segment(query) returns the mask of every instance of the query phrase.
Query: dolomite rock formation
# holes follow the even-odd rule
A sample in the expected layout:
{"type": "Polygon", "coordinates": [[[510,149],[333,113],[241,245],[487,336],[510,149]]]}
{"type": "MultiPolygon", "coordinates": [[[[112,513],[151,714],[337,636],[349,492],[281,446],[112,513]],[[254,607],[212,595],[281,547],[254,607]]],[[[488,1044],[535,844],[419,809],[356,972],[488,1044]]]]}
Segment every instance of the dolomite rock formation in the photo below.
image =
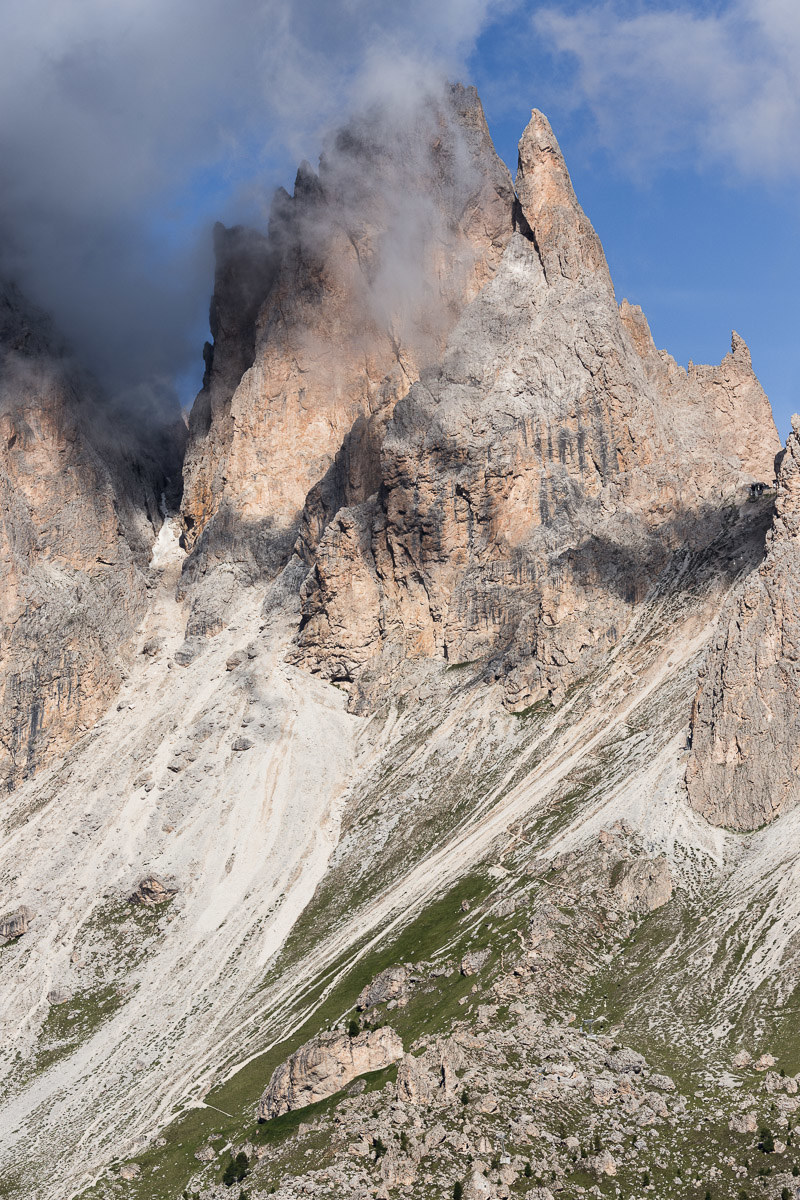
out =
{"type": "Polygon", "coordinates": [[[404,966],[393,966],[382,971],[370,984],[366,985],[359,995],[356,1002],[356,1008],[362,1011],[405,995],[407,991],[409,972],[404,966]]]}
{"type": "MultiPolygon", "coordinates": [[[[437,655],[453,663],[485,660],[489,676],[501,680],[507,705],[519,710],[548,696],[558,704],[574,681],[592,670],[617,642],[636,607],[673,554],[707,545],[722,527],[725,509],[753,479],[769,478],[778,441],[767,400],[754,376],[747,347],[734,333],[731,351],[719,367],[681,367],[655,347],[641,309],[617,302],[600,243],[575,197],[560,150],[545,117],[535,111],[520,143],[517,228],[494,275],[465,310],[449,340],[440,372],[427,374],[399,399],[382,435],[379,478],[370,481],[374,494],[362,503],[348,502],[326,526],[302,591],[302,620],[297,659],[328,678],[356,685],[356,698],[376,694],[400,658],[437,655]]],[[[348,443],[342,449],[343,472],[352,451],[348,443]]],[[[353,433],[360,441],[370,435],[363,427],[353,433]]]]}
{"type": "Polygon", "coordinates": [[[634,911],[640,914],[644,914],[654,911],[668,902],[673,894],[673,883],[668,863],[664,858],[652,859],[635,859],[621,863],[613,878],[612,883],[616,900],[624,911],[634,911]]]}
{"type": "Polygon", "coordinates": [[[259,1103],[258,1120],[268,1120],[285,1112],[305,1107],[339,1091],[359,1075],[383,1069],[403,1056],[403,1044],[395,1031],[387,1026],[376,1030],[364,1032],[351,1039],[347,1034],[332,1033],[320,1035],[302,1046],[275,1070],[259,1103]]]}
{"type": "Polygon", "coordinates": [[[692,747],[686,774],[689,799],[693,807],[714,824],[740,830],[755,829],[778,818],[800,801],[800,417],[795,416],[779,470],[775,515],[763,564],[749,575],[721,619],[700,678],[692,716],[692,747]]]}
{"type": "Polygon", "coordinates": [[[150,875],[141,880],[132,894],[128,897],[128,903],[150,907],[166,903],[171,900],[177,893],[177,888],[171,887],[163,882],[156,876],[150,875]]]}
{"type": "Polygon", "coordinates": [[[94,384],[76,365],[42,313],[27,303],[15,286],[0,283],[0,648],[0,782],[9,788],[66,745],[100,714],[119,684],[121,667],[119,652],[130,636],[146,600],[145,574],[152,538],[161,521],[159,499],[168,482],[158,456],[164,451],[176,477],[179,470],[179,446],[157,446],[162,431],[156,431],[146,452],[125,429],[122,416],[110,417],[94,384]]]}
{"type": "Polygon", "coordinates": [[[22,904],[14,911],[0,917],[0,940],[13,940],[27,933],[29,926],[35,915],[32,909],[22,904]]]}
{"type": "Polygon", "coordinates": [[[292,198],[279,191],[273,206],[267,240],[241,230],[217,231],[218,270],[211,317],[214,346],[206,348],[206,380],[191,415],[182,512],[186,543],[192,550],[183,582],[196,601],[189,632],[214,633],[220,628],[229,564],[249,580],[284,565],[297,535],[307,493],[316,488],[304,521],[304,541],[314,546],[330,516],[344,503],[367,498],[377,484],[379,432],[392,407],[424,369],[438,363],[446,339],[461,310],[493,273],[512,232],[514,200],[511,178],[493,149],[476,91],[455,85],[439,98],[425,98],[410,123],[406,114],[378,111],[344,129],[326,150],[317,175],[307,163],[300,166],[292,198]]]}

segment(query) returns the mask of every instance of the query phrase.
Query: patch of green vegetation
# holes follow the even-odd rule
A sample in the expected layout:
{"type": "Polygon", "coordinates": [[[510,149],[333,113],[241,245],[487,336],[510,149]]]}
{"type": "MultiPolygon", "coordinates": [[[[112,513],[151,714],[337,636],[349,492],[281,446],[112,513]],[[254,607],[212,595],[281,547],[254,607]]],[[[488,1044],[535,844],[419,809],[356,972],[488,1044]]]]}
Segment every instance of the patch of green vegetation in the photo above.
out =
{"type": "Polygon", "coordinates": [[[529,721],[535,718],[541,718],[553,714],[557,711],[549,696],[548,696],[521,710],[515,711],[511,714],[521,721],[529,721]]]}
{"type": "MultiPolygon", "coordinates": [[[[284,1139],[300,1125],[334,1110],[344,1093],[259,1126],[254,1119],[257,1101],[276,1066],[321,1028],[339,1021],[351,1008],[356,994],[380,971],[399,962],[429,960],[441,953],[456,954],[460,947],[476,946],[474,929],[462,923],[461,901],[468,900],[473,910],[478,908],[497,885],[482,870],[464,877],[455,888],[432,900],[404,929],[358,961],[297,1030],[271,1047],[206,1096],[206,1103],[215,1107],[193,1109],[180,1115],[161,1132],[166,1145],[151,1148],[135,1159],[143,1169],[140,1178],[125,1183],[125,1200],[174,1200],[186,1187],[189,1179],[203,1168],[193,1154],[215,1134],[234,1144],[246,1140],[261,1143],[284,1139]]],[[[464,1012],[457,999],[469,993],[477,978],[457,976],[442,980],[442,985],[414,996],[408,1006],[385,1015],[407,1043],[431,1029],[440,1030],[448,1020],[464,1012]]],[[[295,955],[303,953],[309,931],[301,919],[281,954],[282,970],[288,970],[295,955]]],[[[296,1008],[302,1010],[354,955],[351,949],[344,960],[331,966],[312,988],[295,998],[296,1008]]],[[[383,1087],[396,1071],[396,1067],[366,1077],[368,1090],[383,1087]]],[[[85,1200],[108,1200],[109,1179],[83,1193],[85,1200]]],[[[225,1163],[208,1164],[203,1173],[209,1180],[224,1169],[225,1163]]],[[[292,1023],[291,1013],[286,1014],[287,1025],[292,1023]]],[[[307,909],[306,920],[314,920],[307,909]]]]}
{"type": "Polygon", "coordinates": [[[112,985],[76,993],[69,1001],[51,1007],[41,1029],[37,1049],[18,1077],[22,1083],[43,1072],[53,1064],[71,1054],[77,1046],[88,1040],[122,1005],[123,999],[112,985]]]}

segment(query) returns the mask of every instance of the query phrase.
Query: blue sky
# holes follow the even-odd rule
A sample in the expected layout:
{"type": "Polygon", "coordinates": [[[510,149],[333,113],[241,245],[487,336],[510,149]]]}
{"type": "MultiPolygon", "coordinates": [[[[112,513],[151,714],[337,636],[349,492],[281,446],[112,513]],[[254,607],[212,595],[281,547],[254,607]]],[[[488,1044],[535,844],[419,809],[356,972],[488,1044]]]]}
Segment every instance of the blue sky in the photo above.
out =
{"type": "MultiPolygon", "coordinates": [[[[496,149],[513,170],[516,163],[516,144],[532,105],[546,112],[561,144],[579,199],[603,241],[617,293],[644,308],[657,345],[667,349],[680,362],[717,362],[729,349],[732,328],[748,342],[756,371],[772,403],[781,436],[788,434],[791,413],[800,409],[800,213],[797,162],[783,162],[781,149],[767,166],[754,152],[752,166],[730,153],[711,153],[700,137],[706,114],[701,106],[674,124],[667,150],[649,154],[641,144],[642,131],[628,124],[626,108],[611,79],[597,115],[597,97],[587,96],[577,85],[580,65],[575,56],[530,33],[515,12],[491,25],[480,38],[468,65],[482,97],[496,149]],[[603,137],[604,105],[614,114],[603,137]],[[506,70],[509,61],[516,62],[511,81],[506,70]]],[[[671,11],[679,17],[726,10],[727,5],[626,5],[627,10],[671,11]]],[[[645,107],[670,97],[641,79],[641,104],[645,107]]],[[[686,38],[692,37],[692,20],[686,20],[686,38]]],[[[530,19],[536,6],[526,6],[530,19]]]]}
{"type": "Polygon", "coordinates": [[[732,327],[746,339],[783,435],[800,400],[797,281],[800,274],[800,70],[800,4],[795,0],[436,0],[408,0],[394,7],[371,0],[115,0],[7,0],[4,10],[5,63],[0,88],[0,270],[15,275],[40,303],[53,310],[75,345],[114,389],[147,399],[175,386],[186,405],[199,387],[211,284],[210,227],[214,220],[265,222],[273,186],[291,184],[297,161],[316,158],[324,133],[361,105],[380,98],[395,103],[442,75],[477,84],[498,151],[514,170],[517,141],[533,105],[546,111],[560,140],[579,198],[602,239],[619,295],[643,306],[657,342],[682,362],[718,361],[728,350],[732,327]]]}

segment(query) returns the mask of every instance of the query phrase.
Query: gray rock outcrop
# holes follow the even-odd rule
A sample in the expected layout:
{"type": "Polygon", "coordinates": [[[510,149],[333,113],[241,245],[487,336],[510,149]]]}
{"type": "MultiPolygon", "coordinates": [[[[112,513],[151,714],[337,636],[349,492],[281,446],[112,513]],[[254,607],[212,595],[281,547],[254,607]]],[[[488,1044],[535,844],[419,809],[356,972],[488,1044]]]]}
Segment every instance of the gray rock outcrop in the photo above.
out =
{"type": "Polygon", "coordinates": [[[162,521],[160,499],[170,473],[179,478],[181,450],[178,433],[158,428],[143,436],[130,415],[113,411],[95,383],[77,365],[43,313],[27,302],[15,286],[0,282],[0,656],[0,786],[12,787],[65,747],[101,713],[121,683],[122,654],[146,605],[146,573],[152,541],[162,521]]]}
{"type": "Polygon", "coordinates": [[[779,443],[766,398],[754,375],[745,343],[734,333],[731,352],[718,367],[681,367],[655,347],[641,309],[617,302],[601,246],[576,198],[552,129],[536,111],[520,143],[517,227],[492,278],[466,309],[450,337],[440,372],[429,373],[398,400],[381,440],[379,478],[366,502],[349,501],[325,527],[303,589],[298,661],[328,678],[350,684],[368,703],[402,657],[436,656],[453,663],[483,661],[488,677],[501,680],[507,707],[520,710],[548,696],[557,705],[574,682],[596,667],[619,639],[638,605],[675,553],[708,545],[724,525],[726,508],[754,478],[768,475],[779,443]]]}
{"type": "Polygon", "coordinates": [[[293,197],[280,190],[272,208],[268,239],[239,230],[216,229],[217,277],[210,318],[215,345],[206,347],[206,376],[191,415],[182,512],[186,542],[192,551],[184,572],[184,589],[194,600],[189,632],[200,626],[213,633],[223,606],[215,591],[226,582],[214,572],[215,565],[234,563],[239,577],[251,580],[284,566],[299,532],[307,495],[312,491],[303,523],[303,543],[313,547],[330,517],[345,503],[364,500],[378,484],[378,435],[394,404],[425,369],[438,362],[447,336],[464,306],[493,273],[513,229],[514,194],[510,173],[495,153],[475,89],[452,86],[441,95],[422,97],[413,120],[388,108],[376,110],[339,132],[326,148],[317,174],[307,162],[298,170],[293,197]]]}
{"type": "Polygon", "coordinates": [[[177,894],[177,888],[169,886],[155,875],[149,875],[140,881],[133,893],[128,898],[129,903],[151,907],[168,902],[177,894]]]}
{"type": "Polygon", "coordinates": [[[356,1001],[356,1008],[362,1011],[379,1004],[401,997],[406,993],[409,974],[407,968],[400,966],[394,966],[386,969],[361,991],[356,1001]]]}
{"type": "Polygon", "coordinates": [[[0,917],[0,939],[13,940],[27,933],[29,926],[35,915],[34,911],[27,906],[21,905],[15,910],[0,917]]]}
{"type": "Polygon", "coordinates": [[[672,895],[673,883],[668,863],[665,858],[651,859],[641,859],[637,858],[619,864],[612,879],[614,894],[622,911],[632,911],[642,914],[654,911],[669,901],[672,895]]]}
{"type": "Polygon", "coordinates": [[[774,521],[767,538],[767,551],[763,564],[747,576],[739,591],[722,614],[699,681],[692,716],[692,747],[685,778],[691,805],[711,823],[738,830],[753,830],[776,819],[800,802],[800,417],[795,416],[779,469],[774,521]]]}
{"type": "Polygon", "coordinates": [[[389,1027],[364,1032],[353,1038],[343,1033],[322,1034],[302,1046],[275,1070],[257,1108],[259,1120],[268,1120],[289,1111],[305,1107],[338,1092],[358,1076],[385,1068],[403,1056],[403,1046],[400,1037],[389,1027]]]}

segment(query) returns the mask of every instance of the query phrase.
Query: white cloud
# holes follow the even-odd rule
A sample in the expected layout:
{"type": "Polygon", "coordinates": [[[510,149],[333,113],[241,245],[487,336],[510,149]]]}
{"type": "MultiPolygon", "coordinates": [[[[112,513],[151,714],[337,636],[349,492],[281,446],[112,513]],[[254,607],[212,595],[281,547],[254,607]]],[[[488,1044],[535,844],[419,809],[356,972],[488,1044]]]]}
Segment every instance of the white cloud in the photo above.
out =
{"type": "Polygon", "coordinates": [[[556,8],[541,8],[534,17],[535,30],[559,50],[574,57],[576,99],[586,103],[594,114],[601,140],[635,165],[656,161],[732,167],[746,177],[779,179],[800,172],[800,7],[797,0],[734,0],[721,10],[703,12],[699,5],[654,5],[628,16],[615,3],[593,4],[568,14],[556,8]]]}
{"type": "Polygon", "coordinates": [[[74,0],[4,0],[0,84],[0,271],[17,275],[37,300],[52,309],[77,346],[119,384],[139,383],[145,374],[164,376],[200,354],[194,325],[207,303],[209,264],[194,247],[206,244],[206,228],[211,219],[240,217],[234,197],[268,196],[272,183],[286,181],[291,162],[317,155],[324,129],[370,99],[383,98],[399,105],[428,78],[460,73],[477,36],[500,0],[410,0],[396,5],[374,0],[74,0]]]}

